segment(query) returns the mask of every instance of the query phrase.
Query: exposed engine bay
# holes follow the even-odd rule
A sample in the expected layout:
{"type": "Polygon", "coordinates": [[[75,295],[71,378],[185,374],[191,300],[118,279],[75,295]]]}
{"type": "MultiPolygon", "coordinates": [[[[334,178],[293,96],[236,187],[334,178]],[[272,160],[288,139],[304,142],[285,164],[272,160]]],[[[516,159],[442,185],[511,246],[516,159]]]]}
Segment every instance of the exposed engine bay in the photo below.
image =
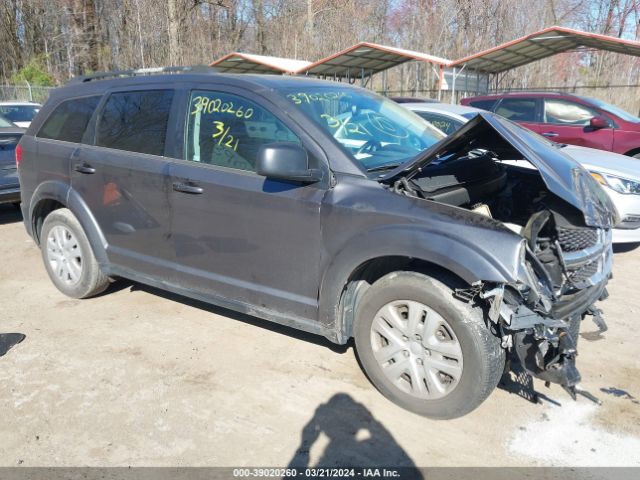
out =
{"type": "Polygon", "coordinates": [[[612,258],[610,229],[586,225],[584,212],[551,192],[537,168],[523,168],[517,161],[512,162],[485,148],[459,151],[439,157],[413,174],[398,178],[388,187],[397,193],[466,209],[501,222],[506,227],[523,238],[520,280],[513,284],[498,284],[480,281],[458,294],[468,302],[485,302],[493,332],[501,338],[503,348],[508,349],[513,360],[518,361],[530,374],[547,382],[559,383],[575,398],[576,393],[588,394],[579,389],[580,375],[575,365],[576,345],[580,322],[586,315],[592,315],[601,331],[607,330],[600,312],[593,303],[607,297],[606,284],[610,275],[612,258]]]}

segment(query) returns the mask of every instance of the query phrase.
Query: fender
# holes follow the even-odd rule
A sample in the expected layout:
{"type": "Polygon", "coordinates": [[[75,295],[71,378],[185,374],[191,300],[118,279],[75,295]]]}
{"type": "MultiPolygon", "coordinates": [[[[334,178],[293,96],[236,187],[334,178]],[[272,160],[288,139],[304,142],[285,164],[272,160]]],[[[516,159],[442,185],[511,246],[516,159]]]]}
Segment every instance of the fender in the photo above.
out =
{"type": "Polygon", "coordinates": [[[79,194],[70,186],[63,182],[55,180],[50,180],[42,183],[35,190],[31,198],[29,206],[29,218],[28,227],[33,238],[39,243],[35,230],[34,220],[35,222],[34,214],[41,201],[46,200],[55,200],[66,206],[76,217],[81,225],[88,239],[96,259],[102,268],[109,266],[108,258],[106,253],[107,241],[91,211],[79,194]]]}
{"type": "Polygon", "coordinates": [[[319,293],[319,320],[323,327],[342,343],[347,341],[339,315],[339,302],[343,290],[353,272],[361,265],[368,261],[387,256],[400,256],[409,257],[432,263],[455,274],[470,284],[480,280],[495,282],[516,282],[521,240],[517,235],[496,235],[495,240],[499,248],[486,248],[487,238],[465,238],[423,226],[403,225],[389,225],[353,237],[333,258],[323,276],[319,293]],[[485,248],[479,248],[477,244],[483,244],[485,248]]]}

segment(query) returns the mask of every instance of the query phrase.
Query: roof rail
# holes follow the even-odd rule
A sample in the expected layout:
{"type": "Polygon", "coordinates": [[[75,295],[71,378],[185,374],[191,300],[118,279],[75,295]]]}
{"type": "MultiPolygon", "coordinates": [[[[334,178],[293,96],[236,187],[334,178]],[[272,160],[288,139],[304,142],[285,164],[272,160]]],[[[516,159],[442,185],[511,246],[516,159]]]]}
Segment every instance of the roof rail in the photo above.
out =
{"type": "Polygon", "coordinates": [[[513,95],[522,94],[527,94],[531,93],[540,94],[566,95],[576,95],[572,92],[564,92],[551,89],[547,90],[543,88],[537,88],[532,89],[525,88],[517,90],[504,90],[500,92],[493,94],[496,95],[515,94],[513,95]]]}
{"type": "Polygon", "coordinates": [[[137,69],[103,72],[88,75],[73,77],[67,84],[75,84],[88,82],[98,80],[127,77],[145,76],[157,74],[193,73],[212,73],[217,72],[215,68],[203,65],[195,65],[197,66],[154,67],[137,69]]]}

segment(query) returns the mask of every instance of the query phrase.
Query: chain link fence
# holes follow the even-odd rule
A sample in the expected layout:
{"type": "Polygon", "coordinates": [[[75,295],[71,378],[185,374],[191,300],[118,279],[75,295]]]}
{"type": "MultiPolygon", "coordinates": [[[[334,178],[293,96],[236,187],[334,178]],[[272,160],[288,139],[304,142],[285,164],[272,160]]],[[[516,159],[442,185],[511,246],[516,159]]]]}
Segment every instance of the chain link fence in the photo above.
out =
{"type": "Polygon", "coordinates": [[[42,104],[46,101],[53,87],[18,85],[0,85],[0,101],[28,101],[42,104]]]}
{"type": "MultiPolygon", "coordinates": [[[[529,91],[570,93],[600,99],[618,106],[635,115],[640,115],[640,85],[610,85],[606,86],[540,87],[518,88],[490,89],[489,93],[499,93],[525,91],[529,91]]],[[[0,101],[30,101],[43,104],[47,99],[50,92],[54,87],[50,87],[19,85],[0,85],[0,101]]],[[[449,90],[439,91],[435,89],[423,90],[408,89],[404,90],[391,90],[379,91],[377,92],[389,97],[411,97],[428,98],[447,103],[451,103],[453,91],[449,90]]],[[[454,103],[458,103],[463,97],[476,95],[476,92],[455,91],[454,103]]]]}
{"type": "MultiPolygon", "coordinates": [[[[609,85],[605,86],[540,87],[518,88],[506,88],[490,89],[488,94],[526,91],[568,93],[602,100],[617,106],[634,115],[640,116],[640,85],[609,85]]],[[[389,97],[412,97],[433,99],[445,103],[451,103],[452,95],[456,96],[453,103],[458,103],[463,98],[478,95],[482,93],[460,90],[454,92],[447,90],[439,91],[435,89],[425,90],[407,89],[405,90],[389,90],[376,92],[389,97]]]]}

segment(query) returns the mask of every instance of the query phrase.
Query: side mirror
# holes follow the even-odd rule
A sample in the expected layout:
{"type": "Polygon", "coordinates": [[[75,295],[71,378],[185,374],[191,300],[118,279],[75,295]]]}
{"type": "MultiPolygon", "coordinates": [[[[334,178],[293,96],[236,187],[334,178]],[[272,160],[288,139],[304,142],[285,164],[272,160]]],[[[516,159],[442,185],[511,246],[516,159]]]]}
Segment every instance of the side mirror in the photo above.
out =
{"type": "Polygon", "coordinates": [[[600,116],[595,116],[590,119],[589,125],[592,129],[597,130],[599,129],[610,128],[610,124],[609,120],[604,117],[600,116]]]}
{"type": "Polygon", "coordinates": [[[309,160],[307,152],[304,148],[296,144],[290,143],[269,143],[261,146],[258,151],[256,165],[256,172],[260,175],[273,179],[293,181],[308,183],[314,183],[318,181],[322,178],[322,172],[318,169],[313,169],[309,168],[309,160]]]}

